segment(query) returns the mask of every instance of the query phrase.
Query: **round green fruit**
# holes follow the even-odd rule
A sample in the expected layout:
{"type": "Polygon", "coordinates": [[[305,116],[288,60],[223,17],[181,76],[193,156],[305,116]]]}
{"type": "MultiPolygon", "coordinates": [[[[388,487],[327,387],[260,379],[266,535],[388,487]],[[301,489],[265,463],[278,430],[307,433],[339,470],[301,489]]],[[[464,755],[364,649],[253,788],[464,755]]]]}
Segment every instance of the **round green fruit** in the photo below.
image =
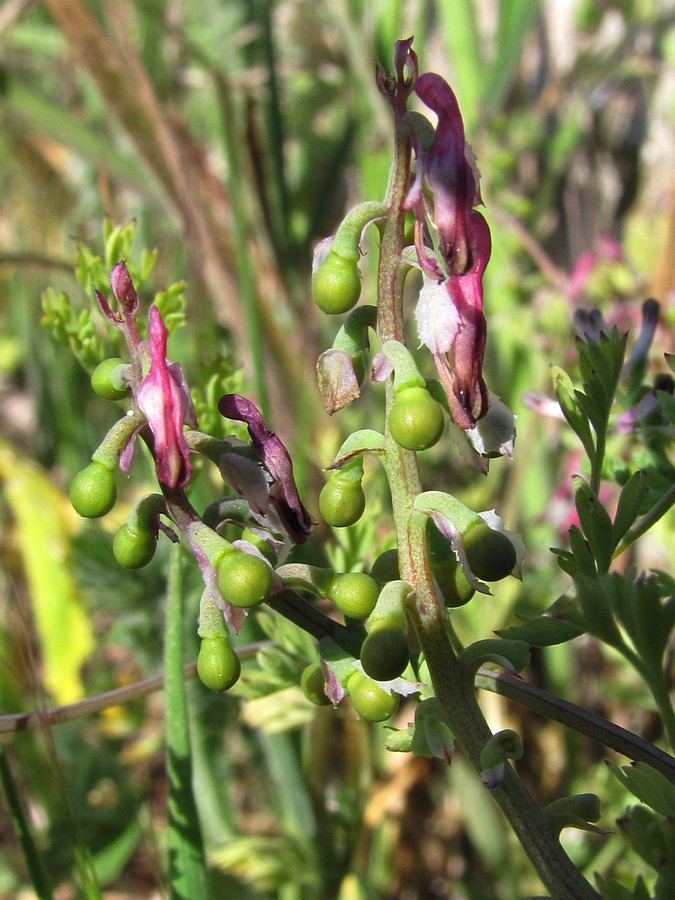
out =
{"type": "Polygon", "coordinates": [[[361,290],[361,282],[356,259],[345,259],[330,251],[325,260],[321,263],[313,274],[311,286],[314,300],[318,307],[325,313],[332,315],[345,313],[352,309],[358,301],[361,290]]]}
{"type": "Polygon", "coordinates": [[[516,565],[517,559],[515,547],[506,535],[491,528],[486,524],[482,522],[468,529],[466,533],[462,535],[462,542],[471,570],[477,577],[489,582],[498,581],[510,575],[516,565]]]}
{"type": "Polygon", "coordinates": [[[395,714],[399,704],[399,696],[392,692],[391,694],[366,675],[355,671],[348,679],[347,688],[355,710],[364,719],[375,722],[385,721],[395,714]]]}
{"type": "Polygon", "coordinates": [[[390,549],[380,554],[374,562],[370,571],[370,575],[381,585],[391,581],[400,580],[400,573],[397,549],[390,549]]]}
{"type": "Polygon", "coordinates": [[[331,702],[325,693],[325,677],[320,664],[315,663],[306,667],[303,672],[301,678],[301,688],[306,698],[312,703],[320,706],[327,705],[331,702]]]}
{"type": "Polygon", "coordinates": [[[241,671],[240,659],[230,645],[225,635],[218,636],[202,639],[197,660],[197,670],[199,678],[206,687],[215,692],[221,692],[226,691],[238,681],[241,671]]]}
{"type": "Polygon", "coordinates": [[[107,514],[114,506],[117,494],[114,472],[108,469],[98,462],[92,462],[75,476],[70,486],[69,495],[72,506],[79,515],[86,518],[98,518],[107,514]]]}
{"type": "Polygon", "coordinates": [[[434,445],[441,437],[444,427],[444,415],[441,406],[434,400],[426,389],[421,387],[412,387],[401,390],[394,400],[389,416],[389,430],[395,441],[405,449],[416,451],[424,450],[434,445]]]}
{"type": "Polygon", "coordinates": [[[389,681],[399,677],[408,666],[410,655],[409,647],[404,634],[400,629],[382,624],[370,632],[365,639],[361,648],[360,658],[365,673],[377,681],[389,681]]]}
{"type": "Polygon", "coordinates": [[[113,539],[113,553],[119,565],[128,569],[137,569],[145,566],[153,559],[158,541],[150,531],[135,531],[126,523],[116,533],[113,539]]]}
{"type": "Polygon", "coordinates": [[[361,517],[365,509],[366,499],[361,482],[350,479],[341,479],[339,475],[332,475],[322,489],[319,499],[319,507],[321,515],[325,522],[334,527],[347,527],[357,522],[361,517]]]}
{"type": "Polygon", "coordinates": [[[430,518],[427,523],[426,535],[427,539],[427,551],[430,567],[443,598],[445,605],[452,608],[463,606],[473,597],[475,591],[469,582],[456,556],[450,541],[441,534],[430,518]]]}
{"type": "Polygon", "coordinates": [[[236,606],[246,608],[250,608],[262,603],[272,587],[273,577],[271,568],[264,560],[257,556],[236,549],[225,553],[218,565],[218,582],[220,591],[226,600],[236,606]]]}
{"type": "Polygon", "coordinates": [[[120,377],[120,367],[125,366],[128,370],[129,364],[119,358],[111,358],[105,360],[98,365],[91,375],[92,388],[98,396],[110,400],[119,400],[129,395],[129,388],[120,377]]]}
{"type": "Polygon", "coordinates": [[[362,619],[370,615],[375,607],[380,591],[380,587],[377,581],[371,576],[365,573],[345,573],[334,576],[327,591],[327,596],[340,610],[346,617],[362,619]]]}

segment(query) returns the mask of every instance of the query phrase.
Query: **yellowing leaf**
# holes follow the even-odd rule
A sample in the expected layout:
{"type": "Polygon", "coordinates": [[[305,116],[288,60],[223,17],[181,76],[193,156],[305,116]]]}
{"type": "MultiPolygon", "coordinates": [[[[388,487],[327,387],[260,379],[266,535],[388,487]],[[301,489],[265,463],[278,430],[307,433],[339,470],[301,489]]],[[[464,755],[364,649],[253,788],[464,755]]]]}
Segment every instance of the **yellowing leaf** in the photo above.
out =
{"type": "Polygon", "coordinates": [[[42,649],[44,684],[59,705],[74,702],[83,696],[83,688],[80,678],[80,667],[95,645],[89,620],[85,611],[72,573],[69,555],[69,538],[76,528],[74,516],[67,498],[52,484],[43,470],[34,463],[21,457],[9,443],[0,438],[0,481],[4,486],[4,495],[13,513],[16,539],[30,591],[34,617],[42,649]]]}

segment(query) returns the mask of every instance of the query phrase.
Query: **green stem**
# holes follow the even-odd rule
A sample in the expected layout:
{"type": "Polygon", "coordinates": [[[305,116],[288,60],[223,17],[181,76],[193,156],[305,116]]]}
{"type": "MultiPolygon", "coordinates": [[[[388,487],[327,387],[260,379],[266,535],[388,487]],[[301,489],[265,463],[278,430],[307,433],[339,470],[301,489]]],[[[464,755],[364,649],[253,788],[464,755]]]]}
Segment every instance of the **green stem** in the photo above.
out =
{"type": "MultiPolygon", "coordinates": [[[[413,586],[414,593],[406,609],[427,662],[436,695],[446,715],[448,724],[473,767],[480,773],[480,754],[491,734],[476,700],[473,679],[467,680],[449,641],[442,610],[434,589],[425,551],[425,525],[422,517],[411,515],[415,497],[422,491],[416,454],[400,448],[392,438],[387,427],[385,431],[385,452],[382,459],[390,486],[399,554],[401,578],[413,586]]],[[[560,845],[555,829],[530,796],[521,780],[509,765],[502,783],[491,792],[553,897],[596,898],[597,894],[572,863],[560,845]]],[[[402,291],[404,272],[401,260],[403,241],[403,204],[407,191],[410,172],[410,147],[407,137],[397,129],[395,151],[395,161],[389,195],[390,213],[382,234],[378,275],[378,333],[382,347],[387,340],[405,341],[403,322],[402,291]]],[[[392,379],[387,384],[387,419],[393,400],[392,379]]]]}
{"type": "Polygon", "coordinates": [[[550,720],[556,721],[635,761],[644,762],[670,778],[675,780],[675,758],[637,735],[591,712],[547,692],[515,676],[482,667],[478,671],[477,686],[504,696],[550,720]]]}

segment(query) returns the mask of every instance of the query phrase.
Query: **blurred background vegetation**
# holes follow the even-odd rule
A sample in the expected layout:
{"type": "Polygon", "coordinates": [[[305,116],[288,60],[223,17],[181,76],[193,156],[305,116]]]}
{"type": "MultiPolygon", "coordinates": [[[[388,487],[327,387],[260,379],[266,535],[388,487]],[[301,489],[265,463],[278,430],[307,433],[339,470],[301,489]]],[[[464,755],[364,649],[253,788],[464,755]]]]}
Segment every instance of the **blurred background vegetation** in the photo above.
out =
{"type": "MultiPolygon", "coordinates": [[[[669,0],[412,0],[202,0],[5,0],[0,11],[0,710],[7,714],[70,703],[160,672],[166,554],[139,573],[122,572],[112,560],[111,535],[131,501],[150,484],[150,467],[137,466],[111,522],[81,524],[63,492],[114,419],[71,354],[40,323],[43,290],[67,291],[78,309],[91,303],[73,273],[78,247],[103,252],[102,221],[136,222],[135,250],[158,248],[151,289],[187,280],[187,327],[176,332],[170,351],[198,385],[216,373],[260,404],[292,451],[304,499],[315,514],[322,469],[348,432],[365,421],[381,424],[381,396],[377,387],[333,421],[324,414],[315,385],[314,365],[336,329],[313,308],[309,290],[312,250],[355,201],[383,197],[391,156],[391,116],[374,83],[377,61],[390,70],[394,40],[413,34],[423,71],[438,71],[454,85],[479,167],[494,251],[486,279],[487,383],[520,417],[515,459],[495,462],[488,480],[468,476],[445,444],[425,455],[425,484],[453,489],[479,508],[497,506],[509,528],[523,532],[529,555],[524,585],[507,584],[456,614],[457,630],[468,640],[486,636],[521,612],[543,611],[561,585],[547,547],[563,539],[575,445],[523,403],[524,391],[550,392],[548,366],[571,361],[573,308],[600,306],[609,322],[637,331],[641,300],[654,295],[665,309],[657,344],[672,347],[675,192],[672,128],[675,109],[675,4],[669,0]]],[[[306,705],[276,670],[252,680],[246,696],[222,698],[192,683],[190,696],[197,798],[218,897],[521,897],[538,891],[537,879],[460,755],[450,767],[383,751],[383,728],[306,705]]],[[[161,693],[73,721],[11,735],[6,754],[59,898],[78,897],[89,865],[109,898],[154,896],[167,890],[164,857],[165,784],[161,693]]],[[[523,733],[527,753],[519,769],[540,802],[588,788],[601,793],[608,829],[626,797],[600,766],[603,749],[486,694],[485,708],[492,727],[506,723],[523,733]]],[[[529,678],[649,737],[659,737],[643,688],[591,639],[535,657],[529,678]]],[[[344,569],[366,566],[391,542],[382,483],[372,471],[370,516],[340,539],[321,530],[304,551],[308,559],[330,558],[344,569]]],[[[587,872],[638,871],[613,837],[573,836],[569,850],[587,872]]],[[[0,807],[0,896],[16,897],[30,884],[8,813],[0,807]]],[[[673,520],[658,528],[642,562],[667,567],[673,520]]],[[[364,297],[373,297],[375,246],[363,259],[364,297]]],[[[196,651],[195,605],[185,626],[196,651]]],[[[242,634],[244,643],[265,636],[258,624],[242,634]]]]}

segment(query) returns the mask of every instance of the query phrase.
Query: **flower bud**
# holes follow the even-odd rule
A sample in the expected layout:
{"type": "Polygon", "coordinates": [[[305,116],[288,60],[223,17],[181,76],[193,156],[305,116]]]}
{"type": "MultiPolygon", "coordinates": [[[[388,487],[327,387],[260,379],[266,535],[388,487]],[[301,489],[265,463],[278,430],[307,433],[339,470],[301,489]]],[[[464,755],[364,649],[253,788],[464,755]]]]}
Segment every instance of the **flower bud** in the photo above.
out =
{"type": "Polygon", "coordinates": [[[98,462],[93,461],[76,475],[71,484],[69,491],[69,495],[72,506],[79,515],[86,518],[98,518],[107,514],[114,506],[117,494],[114,472],[98,462]]]}
{"type": "Polygon", "coordinates": [[[241,670],[240,659],[230,645],[226,635],[219,635],[202,639],[197,661],[197,670],[199,678],[206,687],[215,692],[227,691],[238,681],[241,670]]]}
{"type": "Polygon", "coordinates": [[[439,441],[444,429],[444,417],[442,408],[423,387],[408,387],[401,390],[395,397],[389,416],[389,429],[392,436],[398,444],[408,450],[419,451],[429,448],[439,441]]]}
{"type": "Polygon", "coordinates": [[[239,550],[233,550],[223,554],[218,564],[218,586],[225,600],[238,607],[249,608],[259,605],[265,598],[271,589],[273,580],[272,569],[261,557],[239,550]]]}

